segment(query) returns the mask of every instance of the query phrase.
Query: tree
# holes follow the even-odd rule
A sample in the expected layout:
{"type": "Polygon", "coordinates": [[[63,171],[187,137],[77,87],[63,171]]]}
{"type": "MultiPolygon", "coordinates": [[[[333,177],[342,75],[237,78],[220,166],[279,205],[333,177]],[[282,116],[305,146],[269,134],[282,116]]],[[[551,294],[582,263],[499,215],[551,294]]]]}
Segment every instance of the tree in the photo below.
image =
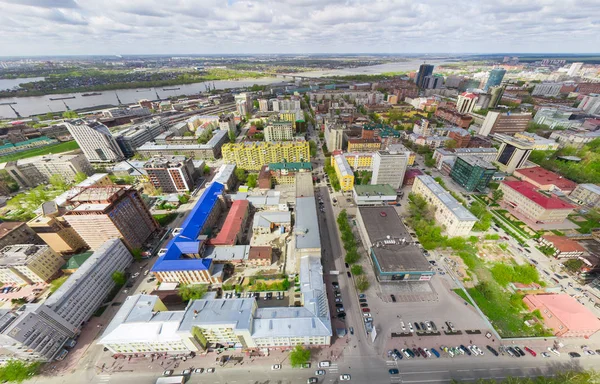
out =
{"type": "Polygon", "coordinates": [[[290,363],[293,368],[297,368],[301,367],[309,362],[311,357],[311,353],[309,349],[304,347],[301,345],[297,345],[292,351],[289,356],[290,363]]]}
{"type": "Polygon", "coordinates": [[[83,172],[77,172],[75,176],[75,183],[80,183],[84,181],[88,178],[87,174],[86,174],[83,172]]]}
{"type": "Polygon", "coordinates": [[[310,155],[311,157],[315,157],[317,154],[317,147],[316,143],[312,140],[309,141],[310,151],[310,155]]]}
{"type": "Polygon", "coordinates": [[[259,109],[260,105],[258,100],[254,100],[253,102],[253,106],[255,109],[259,109]]]}
{"type": "Polygon", "coordinates": [[[58,174],[53,174],[49,179],[49,183],[55,188],[59,190],[65,190],[68,188],[68,184],[67,184],[62,176],[58,174]]]}
{"type": "Polygon", "coordinates": [[[63,111],[62,117],[68,119],[72,119],[77,118],[79,117],[77,113],[74,111],[65,111],[64,113],[63,111]]]}
{"type": "Polygon", "coordinates": [[[240,168],[236,168],[234,172],[234,173],[236,177],[240,182],[241,183],[246,183],[247,179],[247,172],[244,170],[240,168]]]}
{"type": "Polygon", "coordinates": [[[370,284],[369,280],[368,279],[365,275],[361,275],[357,277],[356,282],[356,286],[359,291],[363,292],[367,290],[369,288],[370,284]]]}
{"type": "Polygon", "coordinates": [[[187,285],[183,285],[178,288],[178,293],[182,300],[186,302],[192,300],[197,300],[202,298],[206,293],[208,289],[208,286],[203,284],[202,285],[198,284],[193,285],[189,284],[187,285]]]}
{"type": "Polygon", "coordinates": [[[447,140],[444,145],[445,145],[445,148],[450,149],[455,149],[457,146],[457,142],[453,139],[451,140],[447,140]]]}
{"type": "Polygon", "coordinates": [[[40,367],[40,362],[30,363],[19,360],[10,359],[4,366],[0,367],[0,382],[15,382],[20,383],[31,378],[33,376],[37,374],[40,367]]]}
{"type": "Polygon", "coordinates": [[[257,181],[258,175],[253,173],[254,174],[249,174],[247,178],[247,183],[248,187],[253,188],[255,188],[257,185],[257,181]]]}
{"type": "Polygon", "coordinates": [[[124,272],[116,271],[111,275],[111,277],[113,281],[117,286],[124,286],[127,280],[126,276],[124,272]]]}
{"type": "Polygon", "coordinates": [[[498,188],[499,189],[494,190],[492,194],[492,199],[495,203],[502,199],[504,195],[504,194],[502,190],[498,188]]]}
{"type": "Polygon", "coordinates": [[[362,275],[364,273],[361,265],[356,264],[351,267],[351,273],[356,276],[362,275]]]}
{"type": "Polygon", "coordinates": [[[235,143],[236,139],[237,136],[236,136],[235,132],[231,131],[229,133],[229,139],[231,143],[235,143]]]}
{"type": "Polygon", "coordinates": [[[53,120],[54,118],[54,117],[53,113],[49,112],[44,115],[43,116],[43,120],[53,120]]]}
{"type": "Polygon", "coordinates": [[[207,165],[205,165],[203,169],[203,173],[204,175],[208,175],[210,172],[210,167],[207,165]]]}
{"type": "Polygon", "coordinates": [[[142,258],[142,250],[139,248],[135,248],[137,249],[133,249],[132,254],[133,257],[135,261],[140,261],[142,258]]]}

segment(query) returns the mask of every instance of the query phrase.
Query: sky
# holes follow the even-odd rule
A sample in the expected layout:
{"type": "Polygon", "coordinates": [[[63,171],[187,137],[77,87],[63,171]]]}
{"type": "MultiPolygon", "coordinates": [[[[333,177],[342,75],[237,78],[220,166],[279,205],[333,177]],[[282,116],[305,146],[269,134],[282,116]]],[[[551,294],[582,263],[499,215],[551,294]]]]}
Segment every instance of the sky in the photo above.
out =
{"type": "Polygon", "coordinates": [[[477,53],[514,52],[533,53],[598,53],[600,49],[600,0],[425,0],[420,2],[408,0],[167,0],[0,0],[0,56],[38,55],[196,54],[297,53],[477,53]]]}

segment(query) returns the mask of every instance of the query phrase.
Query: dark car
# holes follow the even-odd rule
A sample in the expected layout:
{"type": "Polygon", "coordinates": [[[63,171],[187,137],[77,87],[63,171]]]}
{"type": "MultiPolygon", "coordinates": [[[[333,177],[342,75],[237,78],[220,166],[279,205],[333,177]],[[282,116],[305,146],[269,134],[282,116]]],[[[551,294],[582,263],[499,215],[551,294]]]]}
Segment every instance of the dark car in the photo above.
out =
{"type": "Polygon", "coordinates": [[[425,331],[427,330],[427,328],[424,322],[423,322],[418,323],[420,324],[422,330],[425,331]]]}
{"type": "Polygon", "coordinates": [[[345,267],[347,268],[351,268],[350,267],[348,263],[345,263],[345,267]]]}
{"type": "Polygon", "coordinates": [[[362,303],[366,303],[367,301],[367,299],[359,299],[359,302],[362,303]]]}
{"type": "Polygon", "coordinates": [[[349,329],[350,334],[353,335],[354,335],[354,329],[355,328],[351,327],[349,329]]]}
{"type": "Polygon", "coordinates": [[[419,323],[415,322],[414,323],[414,324],[416,331],[420,331],[421,329],[419,325],[419,323]]]}
{"type": "Polygon", "coordinates": [[[336,303],[335,306],[337,308],[343,308],[343,304],[341,303],[336,303]]]}
{"type": "Polygon", "coordinates": [[[418,350],[418,351],[421,355],[422,357],[427,358],[427,355],[423,349],[419,347],[418,350]]]}
{"type": "Polygon", "coordinates": [[[339,287],[339,283],[335,281],[334,281],[331,283],[334,288],[338,288],[339,287]]]}
{"type": "Polygon", "coordinates": [[[399,374],[399,370],[397,369],[389,369],[389,373],[393,375],[395,375],[399,374]]]}
{"type": "Polygon", "coordinates": [[[397,358],[399,359],[403,359],[403,355],[399,350],[395,349],[394,348],[394,353],[397,358]]]}
{"type": "Polygon", "coordinates": [[[575,352],[569,352],[569,356],[572,358],[579,358],[582,356],[579,353],[575,352]]]}
{"type": "Polygon", "coordinates": [[[432,327],[433,331],[437,331],[437,327],[433,321],[430,321],[431,329],[432,327]]]}
{"type": "Polygon", "coordinates": [[[342,319],[344,319],[346,317],[346,313],[344,312],[339,313],[337,314],[337,318],[342,319]]]}
{"type": "Polygon", "coordinates": [[[360,303],[360,307],[366,308],[367,306],[368,308],[368,303],[360,303]]]}
{"type": "Polygon", "coordinates": [[[396,298],[395,295],[391,294],[390,297],[392,301],[392,302],[396,302],[396,298]]]}
{"type": "Polygon", "coordinates": [[[525,352],[520,348],[517,345],[516,347],[515,345],[514,350],[516,350],[520,356],[525,356],[525,352]]]}
{"type": "Polygon", "coordinates": [[[406,353],[408,353],[411,358],[414,358],[416,356],[411,349],[407,348],[406,350],[405,348],[406,353]]]}
{"type": "Polygon", "coordinates": [[[486,347],[493,355],[497,356],[499,355],[497,351],[492,347],[489,345],[486,346],[486,347]]]}
{"type": "Polygon", "coordinates": [[[351,274],[348,270],[347,272],[347,275],[350,279],[351,275],[351,274]]]}
{"type": "Polygon", "coordinates": [[[460,345],[460,347],[467,355],[471,356],[472,354],[472,352],[467,348],[463,345],[460,345]]]}
{"type": "Polygon", "coordinates": [[[415,357],[419,357],[420,355],[419,351],[415,348],[412,348],[412,352],[414,356],[415,357]]]}
{"type": "Polygon", "coordinates": [[[510,347],[508,347],[507,350],[508,351],[511,353],[516,357],[521,357],[520,353],[515,350],[514,348],[510,347]]]}

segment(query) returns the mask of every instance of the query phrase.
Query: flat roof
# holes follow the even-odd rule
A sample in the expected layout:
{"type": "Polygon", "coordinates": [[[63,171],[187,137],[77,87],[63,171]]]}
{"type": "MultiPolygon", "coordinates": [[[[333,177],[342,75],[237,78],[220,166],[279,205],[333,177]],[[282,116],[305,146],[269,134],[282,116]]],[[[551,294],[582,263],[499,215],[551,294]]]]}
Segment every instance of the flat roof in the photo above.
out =
{"type": "Polygon", "coordinates": [[[215,175],[212,180],[212,182],[215,182],[220,183],[224,185],[229,181],[234,172],[236,168],[236,164],[222,164],[215,175]]]}
{"type": "Polygon", "coordinates": [[[465,156],[459,155],[457,157],[464,161],[468,164],[472,166],[475,166],[486,169],[497,170],[497,168],[490,163],[491,162],[485,160],[482,158],[474,156],[465,156]]]}
{"type": "Polygon", "coordinates": [[[418,246],[414,244],[411,236],[393,207],[381,206],[383,207],[360,207],[359,212],[366,231],[371,242],[372,251],[375,256],[379,270],[383,273],[426,272],[431,272],[431,267],[418,246]]]}
{"type": "Polygon", "coordinates": [[[295,245],[296,249],[301,249],[320,248],[321,246],[316,203],[314,197],[300,197],[296,199],[296,209],[295,226],[294,231],[296,239],[295,245]]]}
{"type": "Polygon", "coordinates": [[[314,197],[314,190],[312,176],[311,172],[299,172],[295,174],[295,191],[296,197],[314,197]]]}
{"type": "Polygon", "coordinates": [[[440,185],[429,175],[420,175],[415,177],[420,180],[450,211],[452,211],[457,218],[462,221],[477,221],[477,218],[466,208],[462,205],[447,191],[440,185]]]}
{"type": "Polygon", "coordinates": [[[549,197],[537,191],[535,186],[528,182],[524,181],[503,181],[502,183],[514,190],[525,197],[529,200],[546,209],[572,209],[576,206],[567,203],[556,197],[549,197]]]}
{"type": "Polygon", "coordinates": [[[342,176],[353,176],[354,174],[348,162],[344,156],[342,155],[335,155],[334,159],[342,176]]]}
{"type": "Polygon", "coordinates": [[[528,178],[536,183],[540,185],[546,185],[551,184],[564,191],[572,191],[577,185],[576,183],[560,175],[550,171],[538,166],[530,168],[523,168],[515,170],[514,173],[528,178]]]}
{"type": "Polygon", "coordinates": [[[23,265],[27,264],[37,255],[41,252],[46,251],[49,247],[46,245],[19,244],[15,245],[11,245],[7,246],[0,250],[0,266],[23,265]]]}
{"type": "Polygon", "coordinates": [[[205,328],[212,326],[219,326],[228,325],[237,330],[250,330],[253,310],[256,304],[254,298],[239,298],[237,299],[226,299],[198,300],[190,301],[184,315],[178,330],[190,332],[195,325],[205,328]]]}
{"type": "Polygon", "coordinates": [[[254,214],[253,223],[253,228],[262,227],[269,227],[273,224],[291,224],[291,213],[288,211],[259,211],[254,214]]]}
{"type": "Polygon", "coordinates": [[[584,184],[579,184],[579,187],[583,188],[592,192],[600,195],[600,186],[593,184],[588,183],[584,184]]]}
{"type": "Polygon", "coordinates": [[[354,187],[355,193],[359,196],[375,196],[379,195],[384,196],[394,196],[394,199],[397,195],[396,190],[388,184],[375,184],[373,185],[355,185],[354,187]]]}

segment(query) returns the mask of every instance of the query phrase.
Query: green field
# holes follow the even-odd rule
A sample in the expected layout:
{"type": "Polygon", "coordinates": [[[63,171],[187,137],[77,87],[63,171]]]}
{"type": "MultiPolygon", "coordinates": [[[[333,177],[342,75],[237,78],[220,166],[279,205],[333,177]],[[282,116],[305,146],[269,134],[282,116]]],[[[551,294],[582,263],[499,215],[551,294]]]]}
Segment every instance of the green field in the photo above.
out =
{"type": "Polygon", "coordinates": [[[38,156],[42,155],[58,153],[66,152],[74,150],[79,148],[78,144],[74,140],[68,142],[60,143],[30,150],[17,153],[1,157],[0,158],[0,163],[38,156]]]}

